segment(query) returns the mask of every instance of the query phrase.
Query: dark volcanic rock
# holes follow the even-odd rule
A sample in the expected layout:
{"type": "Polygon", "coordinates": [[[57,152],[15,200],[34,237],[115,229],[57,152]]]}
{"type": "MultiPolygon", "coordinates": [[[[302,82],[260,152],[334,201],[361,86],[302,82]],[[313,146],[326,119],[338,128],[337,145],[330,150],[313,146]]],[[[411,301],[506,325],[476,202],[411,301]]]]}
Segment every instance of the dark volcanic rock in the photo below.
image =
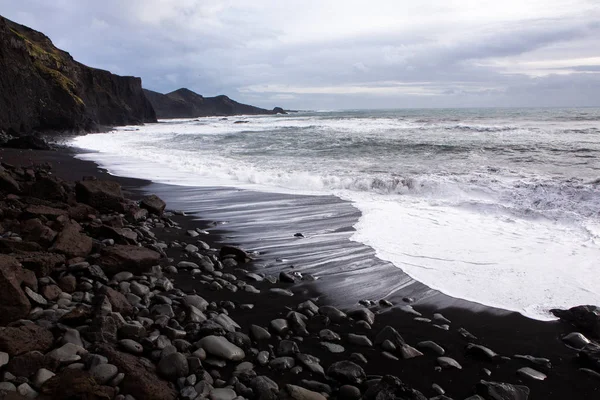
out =
{"type": "Polygon", "coordinates": [[[135,274],[140,274],[147,271],[151,267],[158,264],[160,257],[159,253],[149,249],[132,245],[115,245],[103,249],[99,260],[99,264],[108,275],[113,275],[123,270],[131,271],[135,274]]]}
{"type": "Polygon", "coordinates": [[[156,195],[151,195],[143,198],[140,203],[140,207],[141,207],[157,215],[162,215],[163,212],[166,206],[166,203],[156,195]]]}
{"type": "Polygon", "coordinates": [[[115,393],[113,388],[106,386],[100,386],[87,371],[65,369],[60,374],[56,375],[45,382],[42,388],[42,393],[51,396],[52,399],[74,399],[97,400],[108,400],[113,398],[115,393]]]}
{"type": "Polygon", "coordinates": [[[420,392],[407,386],[398,378],[390,375],[386,375],[378,382],[374,385],[370,386],[368,390],[364,393],[364,398],[368,400],[381,399],[393,399],[416,400],[426,400],[427,398],[420,392]]]}
{"type": "Polygon", "coordinates": [[[31,324],[18,327],[12,327],[0,328],[0,351],[6,352],[11,356],[19,355],[31,351],[37,351],[46,352],[53,344],[54,338],[51,332],[46,329],[36,325],[31,324]]]}
{"type": "Polygon", "coordinates": [[[353,384],[360,384],[366,379],[366,375],[363,369],[358,365],[350,361],[340,361],[332,364],[327,370],[327,375],[335,379],[344,383],[353,384]]]}
{"type": "Polygon", "coordinates": [[[528,387],[520,385],[514,385],[506,383],[488,382],[483,380],[476,385],[477,393],[483,396],[487,399],[496,400],[527,400],[529,396],[530,391],[528,387]]]}
{"type": "Polygon", "coordinates": [[[0,130],[5,130],[11,133],[24,133],[36,130],[42,131],[87,130],[93,129],[100,125],[122,125],[156,121],[154,110],[142,91],[140,78],[116,76],[106,71],[91,68],[77,62],[67,53],[56,48],[48,37],[39,32],[0,17],[0,94],[0,130]]]}
{"type": "Polygon", "coordinates": [[[21,288],[21,285],[25,279],[28,279],[27,274],[16,259],[10,256],[0,255],[0,325],[5,325],[13,321],[26,317],[31,309],[31,305],[27,297],[21,288]]]}
{"type": "Polygon", "coordinates": [[[136,356],[120,352],[116,350],[110,345],[100,345],[97,352],[107,357],[110,363],[118,367],[119,371],[124,373],[125,377],[120,386],[124,394],[130,394],[138,399],[153,400],[167,400],[176,398],[177,394],[168,383],[157,376],[155,367],[152,363],[146,362],[136,356]]]}
{"type": "Polygon", "coordinates": [[[93,243],[91,238],[85,234],[81,232],[82,228],[76,221],[69,221],[58,235],[58,236],[51,250],[63,254],[69,258],[80,257],[86,257],[92,250],[93,243]]]}
{"type": "Polygon", "coordinates": [[[16,257],[21,264],[26,268],[33,271],[38,278],[49,275],[55,268],[60,266],[65,263],[65,257],[61,254],[42,252],[32,252],[21,255],[17,255],[16,257]]]}
{"type": "Polygon", "coordinates": [[[551,311],[554,315],[572,324],[586,333],[596,338],[600,338],[600,308],[592,305],[582,305],[571,308],[567,310],[553,309],[551,311]]]}
{"type": "Polygon", "coordinates": [[[44,150],[50,150],[51,148],[49,144],[43,139],[33,135],[23,136],[14,138],[9,140],[1,146],[7,148],[23,149],[44,150]]]}
{"type": "Polygon", "coordinates": [[[210,116],[253,115],[285,113],[282,109],[278,108],[272,110],[268,110],[244,104],[239,103],[223,95],[212,97],[204,97],[188,89],[183,88],[167,94],[163,94],[145,89],[143,90],[155,110],[158,118],[192,118],[210,116]]]}
{"type": "Polygon", "coordinates": [[[122,203],[124,199],[122,194],[120,185],[116,182],[103,180],[85,180],[76,183],[76,196],[78,201],[89,205],[100,210],[104,210],[125,211],[122,203]]]}

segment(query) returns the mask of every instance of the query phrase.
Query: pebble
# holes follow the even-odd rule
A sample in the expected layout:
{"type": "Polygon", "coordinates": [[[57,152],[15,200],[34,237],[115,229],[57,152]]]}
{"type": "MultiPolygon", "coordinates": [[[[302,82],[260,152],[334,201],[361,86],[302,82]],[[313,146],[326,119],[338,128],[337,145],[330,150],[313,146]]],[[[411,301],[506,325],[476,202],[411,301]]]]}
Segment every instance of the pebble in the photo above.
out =
{"type": "Polygon", "coordinates": [[[28,398],[35,398],[39,396],[39,393],[32,388],[28,383],[23,383],[17,387],[17,391],[20,395],[25,397],[28,398]]]}
{"type": "Polygon", "coordinates": [[[367,336],[363,335],[358,335],[350,333],[347,336],[348,341],[352,344],[358,345],[360,346],[371,347],[374,345],[371,341],[367,336]]]}
{"type": "Polygon", "coordinates": [[[352,385],[359,384],[366,380],[366,375],[362,367],[350,361],[344,361],[346,360],[332,363],[327,370],[327,375],[343,383],[352,384],[352,385]]]}
{"type": "Polygon", "coordinates": [[[286,296],[290,296],[290,297],[294,295],[291,291],[286,289],[280,288],[270,288],[269,291],[269,293],[277,295],[286,296]]]}
{"type": "Polygon", "coordinates": [[[209,398],[212,400],[231,400],[236,399],[237,395],[235,391],[229,388],[215,388],[210,391],[209,398]]]}
{"type": "Polygon", "coordinates": [[[271,334],[264,328],[261,327],[257,325],[252,324],[250,327],[250,335],[257,341],[267,340],[271,338],[271,334]]]}
{"type": "Polygon", "coordinates": [[[546,379],[547,377],[545,374],[529,367],[523,367],[523,368],[518,369],[517,374],[523,377],[528,378],[534,380],[542,381],[546,379]]]}
{"type": "Polygon", "coordinates": [[[472,341],[477,340],[477,337],[473,335],[465,329],[463,328],[459,328],[458,331],[464,338],[472,341]]]}
{"type": "Polygon", "coordinates": [[[434,383],[433,385],[432,383],[432,388],[436,393],[440,395],[444,395],[445,393],[444,389],[440,386],[438,384],[434,383]]]}
{"type": "Polygon", "coordinates": [[[25,287],[25,292],[27,296],[31,300],[35,303],[39,305],[44,306],[48,304],[47,300],[44,297],[30,289],[29,287],[25,287]]]}
{"type": "Polygon", "coordinates": [[[259,352],[256,358],[257,362],[261,365],[263,366],[267,364],[269,360],[269,352],[267,351],[263,351],[259,352]]]}
{"type": "Polygon", "coordinates": [[[294,358],[290,357],[278,357],[270,361],[269,366],[274,369],[277,370],[281,371],[290,369],[295,366],[295,362],[294,358]]]}
{"type": "Polygon", "coordinates": [[[415,346],[421,349],[428,350],[440,356],[442,356],[445,354],[445,350],[439,345],[436,343],[432,341],[423,341],[419,343],[415,346]]]}
{"type": "Polygon", "coordinates": [[[326,400],[326,397],[319,393],[296,385],[286,384],[285,389],[289,397],[294,400],[326,400]]]}
{"type": "Polygon", "coordinates": [[[440,323],[447,324],[451,324],[451,321],[446,318],[440,313],[434,313],[433,316],[433,320],[440,323]]]}
{"type": "Polygon", "coordinates": [[[334,343],[326,342],[320,342],[319,344],[330,352],[333,353],[341,353],[345,351],[344,347],[340,345],[334,343]]]}
{"type": "Polygon", "coordinates": [[[462,367],[457,361],[452,358],[448,357],[438,357],[437,360],[438,364],[443,368],[451,368],[462,369],[462,367]]]}
{"type": "Polygon", "coordinates": [[[5,392],[16,392],[17,390],[17,388],[13,383],[9,382],[0,382],[0,393],[5,392]]]}
{"type": "Polygon", "coordinates": [[[126,351],[133,354],[142,354],[144,349],[143,350],[143,346],[139,343],[131,339],[123,339],[119,341],[119,345],[126,351]]]}
{"type": "Polygon", "coordinates": [[[391,353],[386,351],[385,351],[381,353],[383,354],[382,355],[387,358],[392,360],[397,361],[400,359],[391,353]]]}
{"type": "Polygon", "coordinates": [[[466,353],[488,361],[492,361],[498,358],[498,354],[493,351],[485,346],[469,343],[466,348],[466,353]]]}
{"type": "Polygon", "coordinates": [[[118,369],[115,365],[109,364],[100,364],[90,369],[90,374],[98,383],[102,385],[106,383],[115,377],[118,373],[118,369]]]}
{"type": "Polygon", "coordinates": [[[296,357],[306,368],[312,372],[320,375],[324,375],[324,370],[320,363],[320,359],[314,356],[307,354],[300,354],[302,353],[296,355],[296,357]]]}
{"type": "Polygon", "coordinates": [[[5,352],[0,352],[0,368],[4,367],[3,366],[8,364],[9,360],[9,354],[5,352]]]}
{"type": "Polygon", "coordinates": [[[393,352],[397,349],[395,345],[389,340],[386,339],[381,345],[382,349],[385,351],[389,352],[393,352]]]}
{"type": "Polygon", "coordinates": [[[319,333],[319,337],[324,340],[327,341],[337,341],[341,340],[341,339],[340,335],[333,331],[329,329],[322,329],[319,333]]]}
{"type": "Polygon", "coordinates": [[[189,371],[188,362],[186,356],[178,352],[174,352],[163,357],[158,364],[157,368],[160,375],[170,380],[173,380],[180,377],[184,377],[188,375],[189,371]]]}
{"type": "Polygon", "coordinates": [[[410,305],[401,305],[403,306],[399,306],[398,309],[406,313],[420,317],[423,315],[417,311],[410,305]]]}
{"type": "Polygon", "coordinates": [[[271,328],[273,328],[273,330],[279,334],[281,334],[289,329],[289,327],[288,323],[286,319],[280,319],[282,318],[278,319],[275,319],[270,322],[271,328]]]}
{"type": "Polygon", "coordinates": [[[196,344],[202,348],[209,354],[213,355],[226,360],[235,361],[241,360],[246,356],[243,350],[234,344],[228,341],[225,337],[211,335],[203,338],[196,344]]]}
{"type": "Polygon", "coordinates": [[[349,385],[344,385],[340,387],[338,394],[338,398],[341,400],[359,400],[361,397],[361,393],[359,389],[355,386],[349,385]]]}
{"type": "Polygon", "coordinates": [[[337,323],[341,322],[348,317],[347,316],[344,312],[343,312],[335,307],[331,306],[323,306],[318,309],[319,314],[327,316],[332,322],[337,323]]]}
{"type": "Polygon", "coordinates": [[[407,344],[403,344],[400,348],[399,350],[401,354],[403,359],[409,359],[421,356],[423,356],[423,353],[411,346],[407,344]]]}
{"type": "Polygon", "coordinates": [[[53,372],[48,370],[49,369],[41,368],[36,373],[32,380],[33,386],[39,389],[40,389],[44,383],[55,375],[53,372]]]}
{"type": "Polygon", "coordinates": [[[47,354],[47,356],[61,363],[70,363],[81,360],[81,354],[85,354],[88,352],[83,347],[75,345],[70,343],[67,343],[59,348],[53,350],[47,354]]]}
{"type": "Polygon", "coordinates": [[[549,359],[545,358],[534,357],[530,355],[514,355],[514,358],[527,360],[533,364],[541,366],[545,368],[549,369],[553,366],[551,366],[551,362],[549,359]]]}

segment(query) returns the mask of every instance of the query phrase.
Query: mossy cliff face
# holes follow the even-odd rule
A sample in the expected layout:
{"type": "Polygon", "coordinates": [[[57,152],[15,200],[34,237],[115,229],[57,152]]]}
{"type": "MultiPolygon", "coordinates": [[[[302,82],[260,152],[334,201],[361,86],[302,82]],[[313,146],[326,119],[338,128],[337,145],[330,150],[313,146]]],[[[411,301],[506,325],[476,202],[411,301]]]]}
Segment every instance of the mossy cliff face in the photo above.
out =
{"type": "Polygon", "coordinates": [[[56,48],[48,37],[39,32],[15,23],[0,16],[0,129],[16,133],[28,133],[32,131],[92,131],[103,125],[139,124],[145,122],[156,122],[156,116],[151,105],[144,95],[139,78],[117,76],[109,72],[88,67],[75,61],[68,53],[56,48]]]}

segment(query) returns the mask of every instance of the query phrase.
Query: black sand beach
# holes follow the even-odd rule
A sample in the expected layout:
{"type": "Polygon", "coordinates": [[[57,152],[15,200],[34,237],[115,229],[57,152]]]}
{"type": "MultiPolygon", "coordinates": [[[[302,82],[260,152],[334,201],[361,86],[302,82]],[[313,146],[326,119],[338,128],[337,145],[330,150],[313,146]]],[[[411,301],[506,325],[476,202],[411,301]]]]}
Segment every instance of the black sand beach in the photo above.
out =
{"type": "MultiPolygon", "coordinates": [[[[600,397],[600,380],[578,370],[581,366],[577,358],[577,351],[566,346],[560,338],[576,329],[563,322],[540,322],[512,313],[449,297],[416,282],[389,263],[377,260],[372,249],[348,239],[359,213],[350,205],[334,197],[317,197],[259,193],[229,188],[177,187],[110,175],[92,163],[74,158],[72,150],[44,151],[12,150],[2,149],[0,153],[0,161],[13,165],[50,162],[57,176],[71,181],[89,175],[118,181],[133,200],[153,192],[166,201],[168,210],[183,210],[188,216],[172,216],[183,228],[178,231],[163,232],[156,230],[157,237],[167,242],[174,239],[185,241],[185,231],[200,228],[210,233],[198,238],[217,248],[225,244],[238,246],[256,254],[254,262],[239,267],[255,272],[276,276],[282,271],[310,274],[318,280],[271,284],[265,281],[252,284],[263,293],[257,295],[241,291],[234,293],[226,290],[212,291],[184,273],[177,275],[176,286],[187,292],[194,290],[209,301],[231,301],[237,304],[255,304],[251,310],[233,309],[229,314],[246,332],[250,323],[266,327],[274,318],[283,318],[301,302],[312,298],[319,306],[332,305],[346,311],[361,307],[358,301],[368,299],[377,302],[383,299],[393,303],[394,307],[377,304],[369,307],[377,316],[369,331],[355,321],[345,319],[328,327],[342,335],[343,354],[332,354],[319,345],[319,337],[311,335],[299,343],[302,352],[319,357],[325,369],[335,361],[347,359],[351,353],[360,352],[369,360],[365,368],[367,375],[394,375],[429,398],[438,395],[431,387],[435,383],[442,387],[449,398],[462,399],[475,394],[475,386],[481,380],[525,385],[531,389],[530,399],[591,399],[600,397]],[[387,325],[394,327],[411,347],[422,341],[435,341],[446,350],[445,355],[456,360],[463,368],[437,371],[436,356],[430,354],[405,360],[393,360],[383,356],[378,346],[364,347],[349,343],[346,333],[366,334],[371,340],[387,325]],[[437,322],[421,322],[401,307],[410,304],[402,299],[414,298],[410,305],[425,318],[432,319],[434,313],[440,313],[451,322],[447,331],[433,325],[437,322]],[[507,359],[482,360],[467,354],[465,348],[469,342],[486,346],[507,359]],[[548,375],[545,381],[536,381],[517,375],[517,369],[531,366],[548,375]],[[536,366],[525,360],[514,358],[517,354],[548,358],[553,366],[549,369],[536,366]],[[270,287],[289,289],[295,294],[291,297],[267,294],[270,287]],[[478,339],[467,340],[457,331],[463,327],[478,339]],[[294,237],[295,233],[303,233],[304,238],[294,237]]],[[[269,376],[279,384],[314,378],[305,370],[297,376],[289,372],[279,373],[257,365],[256,372],[269,376]]],[[[167,255],[177,260],[183,255],[181,249],[168,248],[167,255]]],[[[242,271],[228,271],[241,278],[242,271]]],[[[268,343],[263,343],[261,349],[268,349],[268,343]]]]}

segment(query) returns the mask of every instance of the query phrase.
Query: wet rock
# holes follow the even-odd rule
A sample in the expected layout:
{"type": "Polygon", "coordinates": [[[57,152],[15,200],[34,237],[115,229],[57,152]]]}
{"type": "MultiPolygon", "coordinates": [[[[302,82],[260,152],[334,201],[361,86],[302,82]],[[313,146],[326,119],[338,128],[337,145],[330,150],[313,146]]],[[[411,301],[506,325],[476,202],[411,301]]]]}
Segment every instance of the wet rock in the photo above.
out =
{"type": "Polygon", "coordinates": [[[287,283],[294,283],[296,280],[296,278],[291,274],[287,272],[283,271],[279,273],[279,281],[287,283]]]}
{"type": "Polygon", "coordinates": [[[267,364],[269,360],[269,352],[267,351],[262,351],[260,352],[259,352],[256,358],[257,362],[261,365],[263,365],[263,366],[267,364]]]}
{"type": "Polygon", "coordinates": [[[341,353],[345,351],[345,348],[342,346],[334,343],[326,342],[320,342],[319,345],[327,350],[332,353],[341,353]]]}
{"type": "Polygon", "coordinates": [[[143,198],[140,202],[140,207],[146,209],[150,212],[156,215],[162,215],[166,206],[166,203],[156,195],[152,194],[143,198]]]}
{"type": "Polygon", "coordinates": [[[439,345],[436,343],[432,341],[422,341],[424,342],[420,342],[415,346],[418,348],[423,350],[424,351],[428,351],[432,353],[437,355],[442,356],[445,354],[445,350],[439,345]]]}
{"type": "Polygon", "coordinates": [[[581,305],[566,310],[552,309],[551,312],[556,316],[572,324],[576,327],[596,338],[600,338],[600,308],[592,305],[581,305]]]}
{"type": "Polygon", "coordinates": [[[434,313],[433,316],[433,321],[437,322],[435,323],[446,324],[451,324],[451,321],[446,318],[440,313],[434,313]]]}
{"type": "Polygon", "coordinates": [[[376,337],[374,342],[376,345],[380,345],[386,340],[388,340],[394,344],[399,349],[405,342],[401,335],[394,328],[390,326],[386,326],[380,331],[376,337]]]}
{"type": "Polygon", "coordinates": [[[381,345],[381,347],[384,351],[389,352],[393,352],[397,350],[396,346],[389,340],[385,340],[381,345]]]}
{"type": "Polygon", "coordinates": [[[76,197],[78,202],[87,204],[99,210],[120,211],[120,212],[124,211],[124,207],[122,203],[124,199],[122,194],[120,185],[116,182],[103,180],[85,180],[76,183],[76,197]]]}
{"type": "Polygon", "coordinates": [[[590,367],[595,370],[600,371],[600,345],[593,342],[591,342],[582,349],[578,353],[579,358],[583,364],[590,367]]]}
{"type": "Polygon", "coordinates": [[[251,257],[244,250],[231,246],[223,246],[220,250],[219,256],[222,260],[228,256],[233,256],[236,261],[240,263],[245,263],[251,260],[251,257]]]}
{"type": "Polygon", "coordinates": [[[271,338],[271,334],[265,329],[259,326],[252,324],[250,327],[250,333],[254,340],[258,341],[267,340],[271,338]]]}
{"type": "Polygon", "coordinates": [[[589,339],[587,338],[582,334],[578,332],[572,332],[562,338],[562,340],[570,346],[577,349],[581,349],[590,343],[589,339]]]}
{"type": "Polygon", "coordinates": [[[294,295],[292,291],[286,289],[280,288],[270,288],[269,291],[269,293],[282,296],[286,296],[290,297],[294,295]]]}
{"type": "Polygon", "coordinates": [[[111,305],[112,306],[112,310],[121,314],[124,316],[132,315],[134,309],[124,295],[117,291],[107,286],[104,286],[99,293],[104,295],[111,305]]]}
{"type": "Polygon", "coordinates": [[[227,315],[222,313],[218,315],[217,315],[213,320],[223,327],[226,331],[231,332],[235,332],[236,330],[241,328],[236,322],[227,315]]]}
{"type": "Polygon", "coordinates": [[[327,375],[343,383],[352,384],[360,384],[366,379],[366,375],[363,369],[358,365],[353,362],[349,361],[340,361],[332,364],[330,366],[327,370],[327,375]]]}
{"type": "Polygon", "coordinates": [[[407,386],[398,378],[394,376],[386,375],[378,382],[369,386],[365,393],[363,398],[367,400],[384,399],[422,400],[427,400],[427,398],[420,392],[407,386]]]}
{"type": "Polygon", "coordinates": [[[189,373],[189,369],[187,359],[184,355],[178,352],[174,352],[163,357],[158,364],[158,371],[160,375],[166,379],[170,380],[174,380],[180,377],[186,377],[189,373]]]}
{"type": "Polygon", "coordinates": [[[78,346],[71,343],[67,343],[59,348],[53,350],[47,354],[48,357],[60,363],[70,363],[78,361],[81,359],[81,355],[88,353],[83,347],[78,346]]]}
{"type": "Polygon", "coordinates": [[[290,328],[286,319],[276,319],[271,321],[270,325],[271,327],[276,333],[281,334],[285,332],[290,328]]]}
{"type": "Polygon", "coordinates": [[[277,400],[278,398],[279,387],[274,381],[269,378],[265,376],[258,376],[250,381],[250,386],[254,391],[256,395],[257,400],[277,400]]]}
{"type": "Polygon", "coordinates": [[[295,366],[295,362],[294,358],[290,357],[278,357],[270,361],[269,366],[273,369],[279,371],[284,371],[292,368],[295,366]]]}
{"type": "Polygon", "coordinates": [[[305,322],[306,317],[303,314],[293,311],[288,314],[288,320],[291,326],[293,331],[297,334],[301,336],[310,336],[305,322]]]}
{"type": "Polygon", "coordinates": [[[223,337],[211,335],[203,338],[198,342],[199,347],[203,348],[207,353],[226,360],[235,361],[241,360],[246,356],[243,350],[223,337]]]}
{"type": "Polygon", "coordinates": [[[5,352],[0,352],[0,368],[4,367],[9,361],[9,354],[5,352]]]}
{"type": "Polygon", "coordinates": [[[306,367],[310,371],[319,375],[324,375],[324,370],[320,363],[320,359],[314,356],[307,354],[297,354],[296,357],[300,363],[306,367]]]}
{"type": "Polygon", "coordinates": [[[329,318],[332,322],[336,323],[340,323],[341,322],[347,318],[346,314],[341,311],[335,307],[331,306],[323,306],[318,309],[319,314],[323,315],[329,318]]]}
{"type": "Polygon", "coordinates": [[[32,388],[28,383],[23,383],[17,387],[17,393],[18,393],[25,398],[35,398],[39,396],[39,393],[32,388]]]}
{"type": "Polygon", "coordinates": [[[460,328],[457,330],[462,337],[470,341],[474,341],[477,340],[477,337],[473,335],[465,329],[464,328],[460,328]]]}
{"type": "Polygon", "coordinates": [[[50,370],[44,368],[40,368],[36,373],[32,380],[33,385],[36,389],[40,390],[43,385],[43,384],[55,375],[52,371],[48,371],[50,370]]]}
{"type": "Polygon", "coordinates": [[[370,325],[374,325],[373,324],[375,320],[375,314],[370,310],[366,308],[359,308],[361,309],[354,310],[348,313],[349,316],[357,320],[365,321],[366,322],[370,325]]]}
{"type": "Polygon", "coordinates": [[[341,339],[340,335],[333,331],[328,329],[324,329],[319,332],[319,337],[324,340],[327,341],[337,341],[341,340],[341,339]]]}
{"type": "Polygon", "coordinates": [[[14,327],[0,328],[0,351],[7,352],[10,356],[14,356],[33,351],[38,351],[45,352],[51,348],[54,338],[50,331],[37,325],[32,324],[28,324],[18,327],[14,327]]]}
{"type": "Polygon", "coordinates": [[[535,365],[540,366],[547,369],[551,369],[552,365],[551,366],[551,362],[549,359],[545,358],[534,357],[530,355],[514,355],[514,358],[519,359],[523,359],[528,361],[535,365]]]}
{"type": "Polygon", "coordinates": [[[147,272],[153,265],[158,265],[161,256],[158,252],[142,247],[131,245],[116,245],[114,246],[106,247],[102,249],[101,256],[98,262],[106,273],[110,276],[115,274],[125,269],[137,275],[147,272]]]}
{"type": "Polygon", "coordinates": [[[92,250],[92,239],[84,233],[81,233],[82,229],[78,223],[74,221],[69,221],[64,227],[57,237],[51,249],[53,251],[64,255],[69,258],[84,257],[88,255],[92,250]]]}
{"type": "Polygon", "coordinates": [[[421,356],[424,354],[411,346],[407,344],[403,344],[405,345],[400,346],[399,350],[401,354],[403,359],[409,359],[421,356]]]}
{"type": "Polygon", "coordinates": [[[528,387],[519,385],[514,385],[506,383],[493,382],[489,382],[482,380],[476,386],[477,393],[487,398],[494,400],[527,400],[529,396],[530,391],[528,387]]]}
{"type": "Polygon", "coordinates": [[[277,354],[280,356],[292,356],[295,354],[300,352],[300,351],[297,344],[293,341],[289,340],[282,340],[281,342],[280,340],[277,350],[277,354]]]}
{"type": "Polygon", "coordinates": [[[534,380],[544,381],[547,377],[547,376],[541,372],[540,372],[529,367],[523,367],[518,370],[516,373],[522,377],[534,380]]]}
{"type": "Polygon", "coordinates": [[[411,315],[413,315],[417,317],[421,317],[422,315],[421,313],[415,310],[412,306],[408,305],[403,305],[398,307],[399,310],[411,315]]]}
{"type": "Polygon", "coordinates": [[[50,301],[56,301],[59,297],[62,292],[58,286],[54,285],[46,285],[48,286],[44,286],[41,290],[41,294],[45,297],[44,298],[50,301]]]}
{"type": "Polygon", "coordinates": [[[169,386],[167,382],[159,378],[156,374],[155,366],[151,363],[145,362],[136,356],[117,351],[112,346],[104,344],[99,346],[98,351],[107,357],[110,363],[115,365],[125,376],[120,386],[123,393],[134,395],[137,399],[152,400],[174,400],[177,396],[174,390],[169,386]]]}
{"type": "Polygon", "coordinates": [[[471,343],[469,343],[466,348],[467,354],[486,361],[494,361],[498,359],[499,355],[490,349],[484,346],[471,343]]]}
{"type": "Polygon", "coordinates": [[[347,335],[348,342],[352,344],[359,345],[359,346],[372,347],[373,345],[371,341],[367,336],[363,335],[359,335],[351,333],[347,335]]]}
{"type": "Polygon", "coordinates": [[[65,257],[63,254],[59,254],[47,252],[31,252],[15,256],[23,266],[23,267],[33,271],[38,278],[47,276],[58,267],[59,267],[65,263],[65,257]]]}
{"type": "Polygon", "coordinates": [[[450,368],[462,369],[462,367],[457,361],[452,358],[448,357],[438,357],[437,360],[438,364],[443,368],[449,369],[450,368]]]}

